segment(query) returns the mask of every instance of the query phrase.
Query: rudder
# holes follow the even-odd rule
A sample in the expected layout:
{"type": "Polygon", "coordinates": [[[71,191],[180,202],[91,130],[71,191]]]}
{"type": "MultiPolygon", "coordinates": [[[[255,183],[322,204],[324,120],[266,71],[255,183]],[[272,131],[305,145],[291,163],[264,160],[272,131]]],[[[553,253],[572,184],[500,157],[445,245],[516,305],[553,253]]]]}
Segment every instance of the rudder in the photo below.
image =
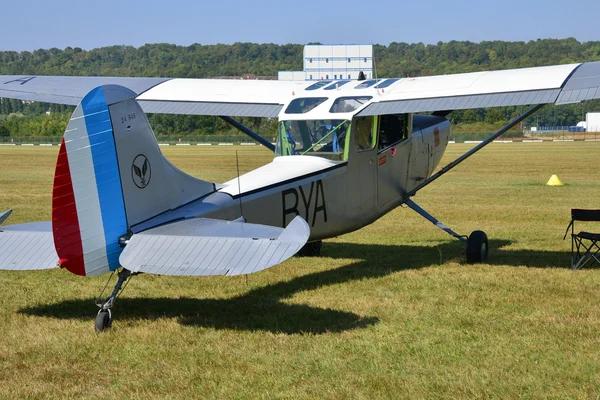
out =
{"type": "Polygon", "coordinates": [[[54,182],[52,212],[53,235],[61,266],[78,275],[92,276],[115,270],[120,267],[118,259],[122,249],[119,245],[119,238],[127,234],[132,226],[216,190],[214,184],[196,179],[180,171],[164,158],[146,117],[135,99],[137,94],[126,88],[112,84],[92,89],[84,98],[74,112],[68,125],[59,151],[54,182]]]}

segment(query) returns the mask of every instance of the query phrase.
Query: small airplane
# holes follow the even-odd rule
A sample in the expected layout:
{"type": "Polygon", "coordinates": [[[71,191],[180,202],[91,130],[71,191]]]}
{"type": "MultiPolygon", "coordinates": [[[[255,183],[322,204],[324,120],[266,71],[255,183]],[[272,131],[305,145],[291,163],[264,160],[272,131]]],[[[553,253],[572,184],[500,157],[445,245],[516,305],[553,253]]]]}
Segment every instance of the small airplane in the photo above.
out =
{"type": "MultiPolygon", "coordinates": [[[[0,97],[76,105],[60,146],[52,195],[52,222],[0,226],[0,269],[28,270],[60,267],[80,276],[95,276],[111,272],[119,277],[110,296],[97,302],[96,331],[112,326],[112,308],[125,281],[139,273],[184,276],[235,275],[253,273],[278,264],[295,254],[318,255],[323,240],[362,228],[403,204],[466,244],[466,258],[469,263],[485,262],[489,251],[486,233],[476,230],[466,237],[447,227],[412,201],[416,193],[548,103],[565,104],[600,98],[600,62],[588,63],[414,78],[331,80],[311,82],[187,79],[32,76],[0,76],[0,97]],[[273,162],[221,184],[200,180],[179,170],[163,156],[145,113],[217,115],[274,152],[273,162]],[[450,124],[446,117],[451,110],[520,105],[534,105],[480,144],[434,173],[449,142],[450,124]],[[231,117],[277,117],[279,121],[275,145],[231,117]]],[[[0,214],[0,225],[9,217],[10,211],[0,214]]]]}

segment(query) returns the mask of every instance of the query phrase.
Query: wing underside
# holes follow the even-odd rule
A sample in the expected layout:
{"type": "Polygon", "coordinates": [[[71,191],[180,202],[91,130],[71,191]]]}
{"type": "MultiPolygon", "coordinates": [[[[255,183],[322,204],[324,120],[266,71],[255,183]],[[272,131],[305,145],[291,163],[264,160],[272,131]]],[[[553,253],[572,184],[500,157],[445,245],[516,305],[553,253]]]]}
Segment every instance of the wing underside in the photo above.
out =
{"type": "Polygon", "coordinates": [[[291,99],[303,97],[371,96],[372,100],[358,115],[369,115],[419,112],[550,103],[565,104],[600,98],[600,62],[586,63],[423,77],[381,80],[372,82],[324,81],[315,86],[315,82],[295,81],[267,81],[224,79],[138,78],[31,76],[0,76],[0,97],[75,105],[93,88],[101,85],[112,84],[122,85],[134,91],[143,110],[152,113],[262,117],[276,117],[291,99]]]}

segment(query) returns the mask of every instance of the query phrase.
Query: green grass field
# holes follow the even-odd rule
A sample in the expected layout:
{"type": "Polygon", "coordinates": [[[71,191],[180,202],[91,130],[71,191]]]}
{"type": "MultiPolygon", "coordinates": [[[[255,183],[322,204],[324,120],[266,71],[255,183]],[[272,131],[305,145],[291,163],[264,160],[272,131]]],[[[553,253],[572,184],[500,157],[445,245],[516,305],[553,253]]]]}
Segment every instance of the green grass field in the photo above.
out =
{"type": "MultiPolygon", "coordinates": [[[[408,209],[399,208],[365,229],[324,242],[321,258],[293,258],[274,268],[246,277],[180,278],[142,275],[134,278],[116,305],[114,328],[99,335],[94,332],[95,299],[107,278],[80,278],[61,270],[45,272],[0,272],[0,398],[167,398],[248,399],[525,398],[598,398],[600,394],[600,269],[570,270],[570,242],[561,240],[573,207],[600,208],[600,184],[597,171],[600,143],[493,144],[418,194],[413,200],[462,234],[481,228],[489,234],[491,248],[489,265],[464,265],[463,246],[408,209]],[[547,187],[543,184],[555,173],[567,184],[563,187],[547,187]]],[[[0,210],[14,208],[12,223],[49,219],[51,187],[57,148],[0,148],[0,210]]],[[[169,148],[163,150],[176,165],[199,177],[220,182],[235,177],[235,147],[169,148]]],[[[271,160],[269,151],[257,147],[237,147],[242,173],[271,160]]],[[[444,160],[449,161],[468,149],[470,145],[450,145],[444,160]]]]}

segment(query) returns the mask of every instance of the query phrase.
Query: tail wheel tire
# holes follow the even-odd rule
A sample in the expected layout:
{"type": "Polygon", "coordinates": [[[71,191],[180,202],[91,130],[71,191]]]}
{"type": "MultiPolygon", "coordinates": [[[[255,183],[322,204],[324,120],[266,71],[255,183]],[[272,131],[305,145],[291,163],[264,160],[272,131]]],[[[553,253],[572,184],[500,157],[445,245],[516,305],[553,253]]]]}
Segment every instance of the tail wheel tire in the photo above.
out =
{"type": "Polygon", "coordinates": [[[469,237],[467,242],[466,257],[468,263],[483,263],[487,261],[488,257],[488,239],[486,233],[478,230],[471,233],[469,237]]]}
{"type": "Polygon", "coordinates": [[[322,245],[322,241],[314,241],[316,242],[311,242],[307,243],[298,251],[297,256],[304,257],[316,257],[320,255],[320,253],[322,245]]]}
{"type": "Polygon", "coordinates": [[[100,310],[97,315],[95,321],[95,330],[99,333],[112,326],[112,318],[111,311],[109,310],[100,310]]]}

